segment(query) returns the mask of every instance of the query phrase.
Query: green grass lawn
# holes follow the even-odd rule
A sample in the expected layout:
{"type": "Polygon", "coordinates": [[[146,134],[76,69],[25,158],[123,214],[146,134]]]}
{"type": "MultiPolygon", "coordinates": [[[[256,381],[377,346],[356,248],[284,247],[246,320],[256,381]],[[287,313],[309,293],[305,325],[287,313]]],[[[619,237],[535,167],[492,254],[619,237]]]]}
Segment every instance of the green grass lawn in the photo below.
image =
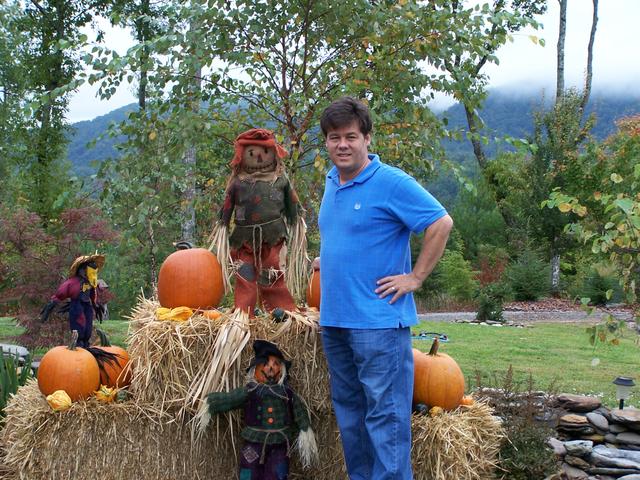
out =
{"type": "MultiPolygon", "coordinates": [[[[477,377],[486,386],[501,386],[503,377],[511,365],[516,381],[521,383],[521,389],[526,389],[526,382],[531,374],[535,389],[561,393],[597,394],[602,397],[607,405],[615,405],[615,389],[611,382],[618,375],[634,377],[638,385],[627,403],[640,408],[640,346],[635,343],[639,336],[628,329],[618,346],[599,345],[595,350],[589,345],[585,325],[573,324],[538,324],[530,328],[497,327],[438,322],[424,322],[415,327],[414,332],[426,331],[443,333],[449,336],[449,342],[441,344],[441,352],[449,354],[458,362],[466,377],[468,390],[477,386],[477,377]],[[593,366],[594,357],[600,361],[593,366]]],[[[120,320],[108,320],[101,325],[113,344],[125,347],[128,322],[120,320]]],[[[11,336],[21,333],[12,318],[0,318],[0,343],[11,342],[11,336]]],[[[416,340],[413,346],[424,351],[429,351],[431,341],[416,340]]],[[[37,355],[44,353],[44,349],[32,352],[37,355]]]]}
{"type": "MultiPolygon", "coordinates": [[[[589,344],[585,325],[573,324],[538,324],[530,328],[496,327],[465,324],[434,322],[423,322],[414,329],[414,334],[423,331],[445,333],[449,338],[449,342],[441,344],[440,351],[448,354],[458,362],[467,380],[467,389],[476,386],[478,375],[484,386],[500,386],[508,368],[512,366],[514,377],[521,385],[520,389],[525,389],[530,375],[534,383],[534,389],[563,393],[592,394],[601,396],[607,405],[615,405],[615,388],[612,382],[616,376],[629,376],[635,378],[638,386],[627,403],[640,408],[640,346],[635,343],[638,337],[631,329],[626,331],[618,346],[600,345],[595,349],[589,344]]],[[[414,346],[423,351],[429,351],[431,341],[416,340],[414,346]]]]}
{"type": "MultiPolygon", "coordinates": [[[[94,325],[106,332],[110,342],[114,345],[125,347],[125,343],[128,329],[128,322],[121,320],[109,320],[100,324],[96,322],[94,325]]],[[[14,343],[11,337],[22,333],[24,329],[16,325],[14,319],[9,317],[0,317],[0,343],[14,343]]],[[[35,356],[44,354],[48,348],[39,348],[32,352],[35,356]]]]}

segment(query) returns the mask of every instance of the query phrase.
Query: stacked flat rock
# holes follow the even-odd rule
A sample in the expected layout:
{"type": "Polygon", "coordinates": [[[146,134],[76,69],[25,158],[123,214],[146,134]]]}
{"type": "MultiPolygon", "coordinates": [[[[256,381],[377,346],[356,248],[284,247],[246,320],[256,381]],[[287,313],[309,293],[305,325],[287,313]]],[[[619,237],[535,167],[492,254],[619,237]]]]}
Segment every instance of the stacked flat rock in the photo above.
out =
{"type": "Polygon", "coordinates": [[[548,443],[561,461],[563,477],[569,480],[640,480],[640,410],[633,407],[612,410],[602,406],[599,398],[564,394],[557,397],[556,406],[564,410],[564,414],[559,417],[557,427],[558,438],[551,438],[548,443]]]}

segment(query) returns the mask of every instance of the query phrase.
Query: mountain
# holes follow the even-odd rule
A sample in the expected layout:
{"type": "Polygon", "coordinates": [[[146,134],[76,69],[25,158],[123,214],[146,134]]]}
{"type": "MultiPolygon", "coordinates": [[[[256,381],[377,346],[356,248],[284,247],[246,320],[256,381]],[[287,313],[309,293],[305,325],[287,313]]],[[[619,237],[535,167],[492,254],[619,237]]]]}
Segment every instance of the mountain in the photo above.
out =
{"type": "Polygon", "coordinates": [[[133,103],[112,111],[105,115],[87,121],[83,121],[72,124],[69,134],[68,158],[72,165],[76,176],[87,176],[93,174],[97,170],[96,162],[100,162],[108,158],[116,158],[119,154],[115,147],[122,139],[107,136],[109,125],[119,123],[126,119],[128,113],[137,110],[137,104],[133,103]],[[96,143],[92,146],[88,145],[92,142],[96,143]]]}
{"type": "MultiPolygon", "coordinates": [[[[119,122],[125,119],[127,114],[137,108],[136,104],[131,104],[94,119],[73,124],[67,156],[73,165],[75,173],[80,176],[92,174],[96,171],[95,162],[119,155],[115,147],[119,140],[105,135],[109,124],[119,122]],[[87,143],[97,139],[93,148],[88,148],[87,143]]],[[[533,133],[533,113],[544,107],[548,108],[552,99],[547,99],[546,104],[539,95],[517,95],[505,90],[495,90],[490,92],[480,113],[490,138],[507,136],[525,138],[533,133]]],[[[615,131],[615,120],[629,115],[640,113],[640,97],[625,97],[618,95],[607,95],[600,93],[592,95],[586,112],[596,114],[596,124],[592,132],[595,138],[603,139],[615,131]]],[[[449,128],[466,129],[466,119],[463,106],[456,104],[438,115],[447,118],[449,128]]],[[[472,153],[469,141],[450,142],[445,146],[452,157],[466,157],[472,153]]],[[[492,141],[487,147],[487,155],[492,156],[498,147],[492,141]]]]}
{"type": "MultiPolygon", "coordinates": [[[[534,126],[534,113],[551,107],[553,99],[543,99],[538,96],[516,95],[495,90],[489,94],[479,114],[485,125],[485,135],[490,138],[508,136],[518,138],[526,138],[532,135],[534,126]]],[[[591,132],[596,139],[601,140],[607,137],[616,131],[615,121],[619,119],[634,114],[640,114],[640,96],[634,97],[624,97],[617,95],[599,95],[592,95],[587,106],[587,114],[595,113],[596,123],[591,132]]],[[[465,110],[462,105],[457,104],[442,112],[439,116],[447,119],[449,129],[467,129],[465,110]]],[[[469,141],[449,142],[446,147],[449,153],[456,155],[472,154],[472,148],[469,141]]],[[[488,155],[493,157],[497,148],[495,142],[491,141],[486,149],[488,155]]]]}

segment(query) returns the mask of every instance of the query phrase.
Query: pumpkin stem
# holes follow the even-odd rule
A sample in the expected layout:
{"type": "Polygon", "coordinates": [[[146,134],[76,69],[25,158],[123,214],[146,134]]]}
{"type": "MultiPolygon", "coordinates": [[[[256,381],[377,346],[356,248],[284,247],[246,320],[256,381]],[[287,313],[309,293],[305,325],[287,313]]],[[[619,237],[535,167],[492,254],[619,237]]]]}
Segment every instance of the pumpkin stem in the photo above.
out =
{"type": "Polygon", "coordinates": [[[72,330],[71,342],[70,343],[67,348],[72,351],[76,350],[78,337],[79,335],[77,330],[72,330]]]}
{"type": "Polygon", "coordinates": [[[437,354],[439,346],[439,339],[436,337],[433,342],[429,352],[428,355],[432,355],[433,356],[437,354]]]}
{"type": "Polygon", "coordinates": [[[108,347],[112,346],[106,334],[103,330],[99,329],[96,328],[96,332],[98,336],[100,341],[100,345],[104,347],[108,347]]]}

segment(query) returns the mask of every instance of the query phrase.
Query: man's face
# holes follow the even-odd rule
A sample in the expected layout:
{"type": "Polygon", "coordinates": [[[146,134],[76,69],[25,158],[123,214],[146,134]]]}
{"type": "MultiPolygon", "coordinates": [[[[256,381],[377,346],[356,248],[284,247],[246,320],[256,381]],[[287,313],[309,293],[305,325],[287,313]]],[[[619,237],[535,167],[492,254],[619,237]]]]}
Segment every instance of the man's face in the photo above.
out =
{"type": "Polygon", "coordinates": [[[360,130],[358,121],[354,121],[349,125],[328,131],[325,143],[330,158],[338,170],[342,179],[349,180],[355,177],[362,169],[368,160],[368,147],[370,143],[370,134],[364,135],[360,130]]]}
{"type": "Polygon", "coordinates": [[[242,168],[246,173],[265,172],[274,171],[276,167],[275,150],[276,149],[267,147],[255,145],[247,145],[244,149],[242,160],[242,168]]]}

